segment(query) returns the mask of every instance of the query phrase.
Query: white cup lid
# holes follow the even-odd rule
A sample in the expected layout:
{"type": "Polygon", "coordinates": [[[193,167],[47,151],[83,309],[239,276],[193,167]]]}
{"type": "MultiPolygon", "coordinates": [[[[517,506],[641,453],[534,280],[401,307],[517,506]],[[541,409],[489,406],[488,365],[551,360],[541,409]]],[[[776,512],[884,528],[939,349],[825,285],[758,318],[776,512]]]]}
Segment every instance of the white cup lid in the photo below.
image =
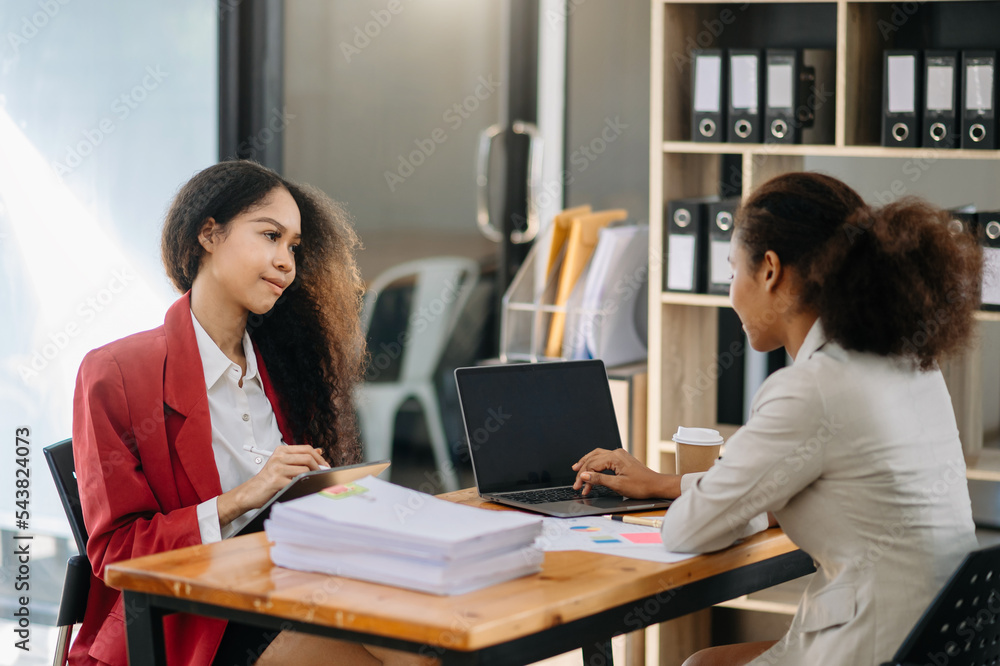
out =
{"type": "Polygon", "coordinates": [[[679,443],[693,445],[711,446],[724,443],[724,439],[717,430],[705,428],[691,428],[679,426],[677,431],[673,436],[673,441],[679,443]]]}

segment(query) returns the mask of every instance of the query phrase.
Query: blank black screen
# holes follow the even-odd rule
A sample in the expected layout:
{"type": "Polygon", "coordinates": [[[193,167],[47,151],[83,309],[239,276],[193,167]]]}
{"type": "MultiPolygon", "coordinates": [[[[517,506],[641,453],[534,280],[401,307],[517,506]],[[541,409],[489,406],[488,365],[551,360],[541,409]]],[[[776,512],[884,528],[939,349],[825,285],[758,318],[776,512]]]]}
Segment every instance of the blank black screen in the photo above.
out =
{"type": "Polygon", "coordinates": [[[616,449],[622,446],[603,362],[595,360],[462,368],[455,371],[470,450],[479,490],[483,493],[506,492],[572,484],[576,476],[570,466],[594,448],[616,449]]]}

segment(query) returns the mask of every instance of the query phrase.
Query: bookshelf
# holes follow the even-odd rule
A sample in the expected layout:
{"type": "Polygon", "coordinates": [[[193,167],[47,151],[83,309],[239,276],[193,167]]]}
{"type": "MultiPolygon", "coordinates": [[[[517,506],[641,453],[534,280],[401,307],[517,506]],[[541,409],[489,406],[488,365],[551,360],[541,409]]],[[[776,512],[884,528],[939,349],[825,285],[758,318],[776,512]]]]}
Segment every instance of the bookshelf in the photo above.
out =
{"type": "MultiPolygon", "coordinates": [[[[1000,183],[1000,151],[887,148],[880,146],[882,50],[892,48],[1000,48],[1000,2],[993,0],[952,0],[914,3],[835,1],[774,1],[704,2],[700,0],[651,0],[650,215],[650,248],[663,248],[664,207],[670,199],[718,194],[721,181],[740,182],[744,196],[765,180],[780,173],[807,168],[809,158],[848,158],[852,165],[894,159],[937,161],[947,165],[965,161],[983,165],[1000,183]],[[818,145],[698,143],[690,141],[691,68],[688,53],[693,48],[823,48],[835,50],[836,73],[831,104],[835,105],[833,143],[818,145]],[[742,165],[737,173],[722,173],[722,155],[736,156],[726,163],[742,165]]],[[[719,309],[729,307],[728,297],[662,291],[663,263],[653,257],[650,262],[649,281],[648,433],[647,464],[656,470],[673,470],[674,450],[670,437],[678,425],[710,426],[717,423],[716,384],[719,309]]],[[[952,396],[971,476],[1000,480],[1000,452],[983,449],[982,350],[978,343],[943,368],[952,396]]],[[[670,663],[680,655],[666,655],[669,640],[647,635],[647,664],[670,663]]],[[[1000,313],[983,312],[977,317],[982,324],[1000,321],[1000,313]]],[[[747,603],[744,608],[773,608],[762,602],[747,603]]],[[[719,429],[728,436],[735,428],[722,425],[719,429]]]]}

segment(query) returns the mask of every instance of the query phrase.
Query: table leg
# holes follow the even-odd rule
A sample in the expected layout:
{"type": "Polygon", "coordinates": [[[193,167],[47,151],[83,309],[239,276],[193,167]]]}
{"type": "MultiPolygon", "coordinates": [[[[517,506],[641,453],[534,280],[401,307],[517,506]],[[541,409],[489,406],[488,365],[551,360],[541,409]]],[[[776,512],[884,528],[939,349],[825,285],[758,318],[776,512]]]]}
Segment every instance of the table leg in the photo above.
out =
{"type": "Polygon", "coordinates": [[[133,665],[152,666],[166,666],[166,659],[163,626],[164,611],[151,607],[149,594],[124,591],[124,606],[129,663],[133,665]]]}
{"type": "Polygon", "coordinates": [[[613,666],[614,661],[613,656],[611,640],[600,641],[587,643],[582,648],[584,666],[613,666]]]}

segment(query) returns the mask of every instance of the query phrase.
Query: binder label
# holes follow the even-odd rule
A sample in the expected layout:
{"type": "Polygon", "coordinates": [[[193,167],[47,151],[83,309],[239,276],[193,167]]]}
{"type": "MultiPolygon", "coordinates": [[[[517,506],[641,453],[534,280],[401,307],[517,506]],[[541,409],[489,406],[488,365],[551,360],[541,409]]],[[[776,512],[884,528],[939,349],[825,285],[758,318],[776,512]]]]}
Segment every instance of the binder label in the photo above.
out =
{"type": "Polygon", "coordinates": [[[732,95],[731,104],[734,109],[758,109],[758,57],[753,55],[745,56],[732,56],[731,63],[732,95]]]}
{"type": "Polygon", "coordinates": [[[768,74],[767,105],[772,108],[790,109],[794,106],[793,99],[793,66],[789,64],[769,64],[767,68],[768,74]]]}
{"type": "Polygon", "coordinates": [[[983,265],[982,302],[987,304],[996,305],[1000,305],[1000,248],[985,247],[983,250],[983,265]]]}
{"type": "Polygon", "coordinates": [[[668,259],[668,276],[667,283],[668,289],[692,291],[695,286],[695,235],[677,235],[669,236],[668,259]]]}
{"type": "Polygon", "coordinates": [[[888,100],[888,112],[893,113],[913,113],[915,109],[915,103],[916,59],[912,56],[907,55],[903,56],[888,56],[889,79],[888,100]]]}
{"type": "Polygon", "coordinates": [[[927,72],[927,88],[926,105],[928,110],[937,111],[953,111],[954,68],[945,66],[929,66],[927,72]]]}
{"type": "Polygon", "coordinates": [[[710,112],[714,113],[720,111],[720,99],[719,90],[721,83],[721,74],[722,58],[717,56],[702,56],[696,59],[696,87],[694,103],[694,110],[698,112],[710,112]]]}
{"type": "Polygon", "coordinates": [[[993,107],[993,65],[968,65],[967,70],[966,109],[978,111],[990,111],[993,107]]]}
{"type": "Polygon", "coordinates": [[[730,241],[726,240],[712,240],[710,243],[710,282],[717,285],[726,285],[731,283],[732,275],[730,269],[729,257],[730,247],[730,241]]]}

